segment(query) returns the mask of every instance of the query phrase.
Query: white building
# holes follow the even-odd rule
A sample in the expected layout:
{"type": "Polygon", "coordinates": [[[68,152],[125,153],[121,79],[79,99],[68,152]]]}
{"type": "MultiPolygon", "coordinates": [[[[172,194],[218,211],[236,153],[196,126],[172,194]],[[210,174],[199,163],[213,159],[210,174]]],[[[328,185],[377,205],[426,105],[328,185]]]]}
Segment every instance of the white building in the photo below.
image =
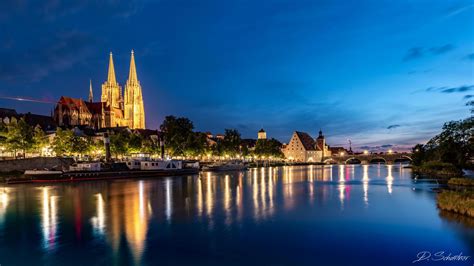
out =
{"type": "Polygon", "coordinates": [[[301,162],[322,162],[324,158],[330,157],[331,153],[328,146],[326,145],[324,136],[320,130],[318,138],[314,139],[307,133],[296,131],[295,130],[290,141],[283,150],[286,159],[290,161],[301,162]]]}

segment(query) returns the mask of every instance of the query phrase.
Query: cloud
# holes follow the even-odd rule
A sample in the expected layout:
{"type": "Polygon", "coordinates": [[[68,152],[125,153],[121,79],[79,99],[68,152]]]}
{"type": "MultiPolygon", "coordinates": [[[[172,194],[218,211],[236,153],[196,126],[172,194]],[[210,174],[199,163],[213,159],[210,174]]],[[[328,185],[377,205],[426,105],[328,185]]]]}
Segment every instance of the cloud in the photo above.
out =
{"type": "Polygon", "coordinates": [[[400,125],[396,124],[392,125],[390,125],[386,128],[389,129],[394,129],[400,127],[400,125]]]}
{"type": "Polygon", "coordinates": [[[35,82],[40,80],[55,72],[59,72],[70,68],[83,60],[89,54],[90,49],[94,42],[94,39],[88,35],[77,31],[71,31],[67,32],[60,32],[42,41],[35,43],[33,47],[28,47],[24,49],[10,53],[6,53],[0,54],[0,80],[6,81],[14,83],[19,82],[35,82]]]}
{"type": "Polygon", "coordinates": [[[395,146],[396,145],[389,144],[386,144],[382,145],[373,145],[375,146],[366,145],[357,147],[362,150],[376,151],[380,151],[385,150],[388,148],[391,148],[395,146]]]}
{"type": "Polygon", "coordinates": [[[474,95],[466,95],[462,98],[465,100],[469,99],[474,98],[474,95]]]}
{"type": "Polygon", "coordinates": [[[474,7],[474,4],[467,4],[469,5],[465,5],[456,7],[449,9],[445,17],[445,18],[449,18],[455,16],[464,12],[474,7]]]}
{"type": "Polygon", "coordinates": [[[409,49],[403,59],[403,61],[409,61],[423,57],[424,53],[424,51],[422,47],[414,47],[409,49]]]}
{"type": "Polygon", "coordinates": [[[438,55],[446,53],[454,49],[454,46],[451,44],[446,44],[446,45],[435,47],[430,48],[430,52],[435,55],[438,55]]]}
{"type": "Polygon", "coordinates": [[[466,55],[465,59],[470,60],[474,60],[474,53],[469,53],[471,54],[466,55]]]}
{"type": "Polygon", "coordinates": [[[445,93],[449,94],[454,93],[466,92],[474,90],[474,85],[461,85],[463,86],[455,87],[430,87],[425,90],[427,92],[436,92],[445,93]]]}
{"type": "Polygon", "coordinates": [[[447,44],[439,46],[434,46],[430,48],[418,47],[413,47],[407,50],[407,51],[404,57],[403,56],[403,61],[409,61],[421,58],[429,54],[436,56],[444,54],[449,52],[455,49],[455,46],[451,44],[447,44]]]}

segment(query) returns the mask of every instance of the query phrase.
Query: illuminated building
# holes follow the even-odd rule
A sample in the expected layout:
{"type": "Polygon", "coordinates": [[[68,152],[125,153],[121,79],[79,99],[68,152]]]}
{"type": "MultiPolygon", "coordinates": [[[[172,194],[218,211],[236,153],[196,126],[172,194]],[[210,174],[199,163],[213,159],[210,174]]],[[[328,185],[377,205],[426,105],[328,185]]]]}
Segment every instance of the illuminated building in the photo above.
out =
{"type": "Polygon", "coordinates": [[[293,161],[302,162],[321,162],[325,158],[331,156],[331,152],[325,142],[325,139],[321,130],[317,139],[313,139],[308,133],[303,132],[295,131],[290,141],[283,150],[286,159],[293,161]]]}
{"type": "Polygon", "coordinates": [[[138,79],[135,62],[134,53],[132,50],[130,65],[129,76],[125,86],[125,91],[123,96],[122,88],[116,79],[113,56],[110,52],[107,79],[102,85],[101,97],[100,102],[94,102],[92,85],[90,82],[88,100],[87,102],[80,99],[62,96],[55,107],[54,114],[54,119],[59,126],[71,127],[80,125],[89,126],[97,129],[115,127],[128,127],[132,129],[145,129],[145,116],[142,92],[140,83],[138,79]]]}
{"type": "Polygon", "coordinates": [[[267,139],[266,133],[264,129],[263,128],[259,130],[258,134],[258,138],[259,140],[262,139],[267,139]]]}

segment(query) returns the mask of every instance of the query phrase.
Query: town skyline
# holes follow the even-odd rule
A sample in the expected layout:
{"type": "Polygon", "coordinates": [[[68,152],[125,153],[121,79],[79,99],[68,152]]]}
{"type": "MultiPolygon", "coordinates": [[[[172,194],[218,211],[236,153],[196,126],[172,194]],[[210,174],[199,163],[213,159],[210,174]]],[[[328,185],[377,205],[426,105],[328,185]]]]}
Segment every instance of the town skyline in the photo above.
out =
{"type": "MultiPolygon", "coordinates": [[[[188,15],[185,21],[175,21],[166,11],[179,9],[178,5],[164,1],[159,3],[123,4],[107,4],[111,15],[105,19],[99,6],[90,3],[71,7],[58,4],[31,7],[12,6],[10,14],[1,14],[0,19],[6,26],[0,71],[1,97],[25,97],[55,101],[62,95],[87,99],[91,78],[96,101],[102,84],[106,79],[108,53],[113,51],[118,82],[125,85],[130,50],[135,50],[149,128],[158,128],[166,115],[184,116],[193,120],[196,130],[220,133],[226,128],[236,128],[246,137],[255,138],[258,130],[263,127],[270,136],[287,143],[295,130],[307,132],[314,136],[322,128],[332,146],[348,145],[349,138],[355,147],[363,149],[397,147],[406,149],[417,143],[426,141],[440,131],[444,122],[469,117],[469,109],[463,105],[471,98],[474,87],[473,74],[472,28],[462,26],[469,22],[473,9],[468,0],[451,3],[436,2],[424,11],[423,19],[409,15],[394,16],[399,9],[409,9],[413,15],[426,6],[412,6],[404,2],[391,4],[392,12],[377,4],[362,6],[359,13],[351,13],[349,4],[342,10],[331,4],[298,3],[287,10],[285,0],[268,10],[263,4],[254,4],[254,14],[246,14],[242,6],[230,3],[220,4],[219,9],[233,10],[232,16],[190,5],[180,12],[188,15]],[[17,45],[22,36],[22,29],[34,22],[38,29],[38,43],[17,45]],[[90,22],[75,28],[69,23],[73,20],[64,14],[76,17],[91,9],[90,22]],[[384,32],[374,25],[387,15],[394,21],[384,20],[384,32]],[[173,23],[174,29],[160,27],[150,35],[152,26],[173,23]],[[22,15],[34,17],[17,25],[13,26],[22,15]],[[337,19],[348,15],[355,23],[342,22],[337,19]],[[52,39],[44,38],[45,32],[52,32],[52,39]],[[320,5],[324,5],[324,11],[318,12],[320,5]],[[346,38],[358,36],[358,41],[346,38]],[[338,31],[327,30],[337,26],[338,31]],[[152,9],[159,13],[153,16],[152,9]],[[424,20],[431,22],[427,27],[424,20]]],[[[1,99],[0,106],[26,112],[49,114],[53,106],[1,99]]]]}

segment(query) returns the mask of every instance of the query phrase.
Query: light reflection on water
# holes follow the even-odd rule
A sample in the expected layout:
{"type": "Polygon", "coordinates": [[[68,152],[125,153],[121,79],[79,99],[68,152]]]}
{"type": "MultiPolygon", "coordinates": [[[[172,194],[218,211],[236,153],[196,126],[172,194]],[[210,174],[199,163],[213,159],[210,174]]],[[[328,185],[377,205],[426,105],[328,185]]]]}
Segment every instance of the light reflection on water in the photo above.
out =
{"type": "MultiPolygon", "coordinates": [[[[430,219],[430,227],[439,228],[439,234],[446,238],[451,247],[474,249],[461,240],[457,240],[447,226],[443,227],[435,205],[434,194],[430,189],[437,186],[430,183],[415,183],[411,178],[410,170],[397,165],[338,166],[289,166],[251,169],[246,172],[214,173],[206,172],[196,176],[107,182],[89,182],[40,187],[29,185],[3,188],[0,192],[0,248],[0,259],[17,264],[27,262],[29,258],[6,256],[18,248],[26,248],[33,251],[30,259],[42,257],[49,264],[58,264],[61,260],[74,258],[73,262],[81,264],[97,260],[107,264],[147,264],[158,262],[156,258],[185,263],[189,261],[169,250],[189,249],[182,247],[187,243],[200,250],[204,257],[212,256],[214,251],[231,256],[240,250],[240,245],[253,245],[247,241],[236,236],[243,235],[257,243],[261,241],[258,235],[275,238],[289,230],[294,232],[295,240],[288,236],[278,240],[282,246],[300,245],[296,238],[307,237],[317,228],[331,234],[331,240],[311,244],[323,253],[331,252],[331,241],[350,241],[345,236],[358,237],[357,230],[364,226],[367,234],[387,234],[387,227],[381,229],[376,225],[405,224],[405,216],[413,218],[414,228],[419,227],[415,218],[422,214],[430,219]],[[17,241],[7,230],[21,230],[29,233],[29,241],[17,241]],[[40,213],[38,222],[16,223],[20,219],[31,219],[36,211],[40,213]],[[38,223],[42,237],[35,238],[36,230],[38,223]],[[403,210],[404,217],[396,213],[398,209],[403,210]],[[253,229],[260,225],[265,226],[259,231],[253,229]]],[[[282,262],[298,254],[280,252],[278,262],[282,262]]],[[[413,243],[410,232],[395,236],[413,243]]],[[[472,229],[465,227],[462,232],[472,236],[472,229]]],[[[272,253],[253,254],[257,257],[272,253]]],[[[418,247],[425,249],[433,243],[418,247]]]]}

